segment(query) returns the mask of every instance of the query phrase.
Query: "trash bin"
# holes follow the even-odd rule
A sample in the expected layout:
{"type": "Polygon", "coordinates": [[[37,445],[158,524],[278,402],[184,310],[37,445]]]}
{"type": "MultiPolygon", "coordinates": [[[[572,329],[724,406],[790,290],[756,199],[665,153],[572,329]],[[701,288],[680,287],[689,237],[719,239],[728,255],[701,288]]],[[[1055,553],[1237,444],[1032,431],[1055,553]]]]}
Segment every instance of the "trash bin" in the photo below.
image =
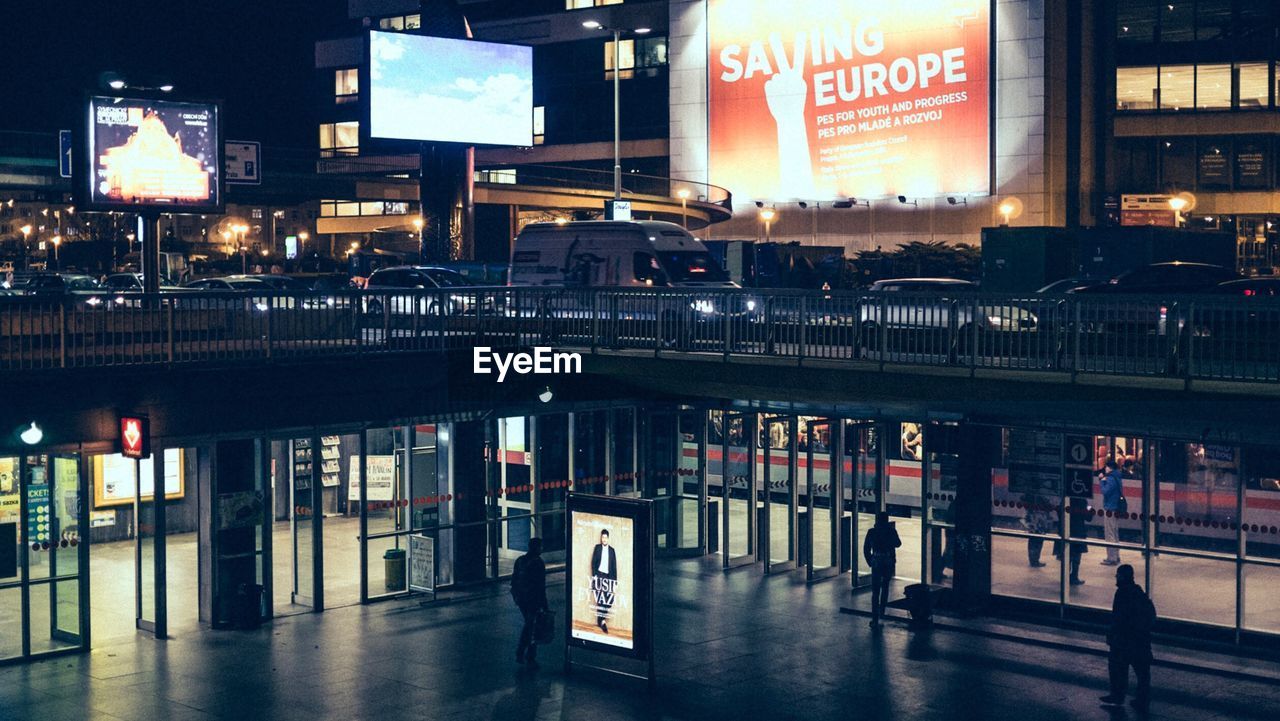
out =
{"type": "Polygon", "coordinates": [[[242,583],[237,588],[237,592],[234,613],[234,622],[237,627],[243,629],[254,629],[260,625],[262,618],[262,599],[264,590],[263,586],[258,584],[242,583]]]}
{"type": "Polygon", "coordinates": [[[926,628],[932,625],[933,611],[939,595],[946,587],[922,583],[908,585],[904,590],[908,609],[911,619],[910,626],[914,628],[926,628]]]}
{"type": "Polygon", "coordinates": [[[384,551],[385,590],[389,592],[405,591],[405,581],[407,553],[404,549],[395,548],[384,551]]]}

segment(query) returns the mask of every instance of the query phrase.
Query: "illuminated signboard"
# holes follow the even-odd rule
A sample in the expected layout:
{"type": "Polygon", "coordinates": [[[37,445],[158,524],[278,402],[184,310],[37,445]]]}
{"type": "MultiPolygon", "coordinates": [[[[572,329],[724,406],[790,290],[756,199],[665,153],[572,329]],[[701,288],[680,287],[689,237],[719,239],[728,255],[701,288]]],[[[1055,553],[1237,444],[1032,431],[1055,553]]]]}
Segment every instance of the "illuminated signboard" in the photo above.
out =
{"type": "Polygon", "coordinates": [[[85,168],[80,186],[83,204],[94,210],[132,210],[149,208],[161,212],[218,212],[223,206],[222,181],[222,152],[219,106],[215,103],[93,96],[88,99],[85,168]]]}
{"type": "Polygon", "coordinates": [[[653,544],[651,503],[631,499],[571,493],[568,504],[569,557],[567,561],[567,606],[571,611],[565,641],[572,647],[585,648],[643,659],[651,656],[652,628],[652,566],[653,544]]]}
{"type": "Polygon", "coordinates": [[[120,442],[121,454],[127,458],[139,460],[150,456],[149,429],[149,420],[146,416],[120,417],[120,442]]]}
{"type": "Polygon", "coordinates": [[[370,31],[369,43],[368,124],[370,137],[409,140],[519,146],[533,145],[532,51],[531,47],[385,32],[370,31]]]}
{"type": "Polygon", "coordinates": [[[990,8],[988,0],[947,1],[941,0],[851,0],[839,3],[816,0],[709,0],[708,112],[710,181],[744,197],[767,199],[820,199],[986,193],[990,191],[990,8]]]}

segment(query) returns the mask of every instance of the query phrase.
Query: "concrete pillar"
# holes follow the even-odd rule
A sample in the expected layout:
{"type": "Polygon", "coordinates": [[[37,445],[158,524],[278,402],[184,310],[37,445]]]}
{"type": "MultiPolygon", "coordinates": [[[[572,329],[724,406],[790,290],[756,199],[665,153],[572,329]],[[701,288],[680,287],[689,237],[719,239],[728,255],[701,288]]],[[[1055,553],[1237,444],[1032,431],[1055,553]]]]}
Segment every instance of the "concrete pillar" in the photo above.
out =
{"type": "Polygon", "coordinates": [[[488,476],[486,458],[486,421],[452,422],[449,434],[449,492],[453,497],[453,520],[455,524],[453,566],[455,583],[481,582],[488,576],[486,568],[488,536],[486,527],[482,522],[486,520],[486,480],[488,476]]]}
{"type": "Polygon", "coordinates": [[[957,445],[959,456],[956,495],[953,505],[955,524],[954,582],[953,586],[955,606],[960,609],[979,609],[986,604],[990,596],[991,578],[991,470],[993,463],[993,453],[998,453],[1000,445],[1000,428],[965,423],[960,426],[957,445]]]}
{"type": "Polygon", "coordinates": [[[252,438],[217,442],[201,449],[199,455],[200,536],[202,550],[208,551],[200,554],[199,615],[201,621],[209,623],[216,629],[233,626],[236,595],[241,584],[257,584],[256,534],[261,531],[261,525],[220,530],[217,508],[219,496],[242,492],[254,492],[258,487],[256,445],[252,438]]]}

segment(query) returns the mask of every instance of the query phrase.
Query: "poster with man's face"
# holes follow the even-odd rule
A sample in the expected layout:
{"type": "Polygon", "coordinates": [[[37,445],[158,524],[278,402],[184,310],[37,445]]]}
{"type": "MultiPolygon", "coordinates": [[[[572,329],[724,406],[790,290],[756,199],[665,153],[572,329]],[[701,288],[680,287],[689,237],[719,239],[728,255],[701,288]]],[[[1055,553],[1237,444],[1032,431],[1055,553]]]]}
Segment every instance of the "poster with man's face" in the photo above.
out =
{"type": "Polygon", "coordinates": [[[594,513],[576,512],[571,515],[571,546],[572,560],[570,633],[573,638],[630,650],[635,649],[635,613],[634,544],[635,524],[631,518],[594,513]]]}

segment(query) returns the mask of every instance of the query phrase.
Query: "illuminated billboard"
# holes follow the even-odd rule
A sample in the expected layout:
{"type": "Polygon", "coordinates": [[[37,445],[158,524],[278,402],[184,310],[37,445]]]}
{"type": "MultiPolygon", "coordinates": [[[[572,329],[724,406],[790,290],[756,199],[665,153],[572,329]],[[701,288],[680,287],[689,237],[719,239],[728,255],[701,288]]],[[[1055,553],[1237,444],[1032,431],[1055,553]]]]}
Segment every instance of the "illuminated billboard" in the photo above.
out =
{"type": "Polygon", "coordinates": [[[730,189],[735,195],[764,199],[819,199],[985,193],[990,191],[990,0],[792,0],[709,0],[708,114],[710,182],[730,189]]]}
{"type": "Polygon", "coordinates": [[[531,146],[533,141],[532,47],[385,32],[371,31],[369,36],[368,95],[369,136],[376,138],[492,145],[531,146]]]}
{"type": "Polygon", "coordinates": [[[94,210],[132,210],[152,207],[158,212],[218,212],[222,207],[222,145],[219,110],[216,103],[92,96],[87,103],[86,168],[82,185],[83,204],[94,210]]]}
{"type": "Polygon", "coordinates": [[[653,537],[651,503],[632,499],[570,493],[568,505],[568,529],[567,587],[569,615],[565,642],[571,647],[583,648],[644,659],[651,656],[652,626],[651,614],[653,537]]]}

